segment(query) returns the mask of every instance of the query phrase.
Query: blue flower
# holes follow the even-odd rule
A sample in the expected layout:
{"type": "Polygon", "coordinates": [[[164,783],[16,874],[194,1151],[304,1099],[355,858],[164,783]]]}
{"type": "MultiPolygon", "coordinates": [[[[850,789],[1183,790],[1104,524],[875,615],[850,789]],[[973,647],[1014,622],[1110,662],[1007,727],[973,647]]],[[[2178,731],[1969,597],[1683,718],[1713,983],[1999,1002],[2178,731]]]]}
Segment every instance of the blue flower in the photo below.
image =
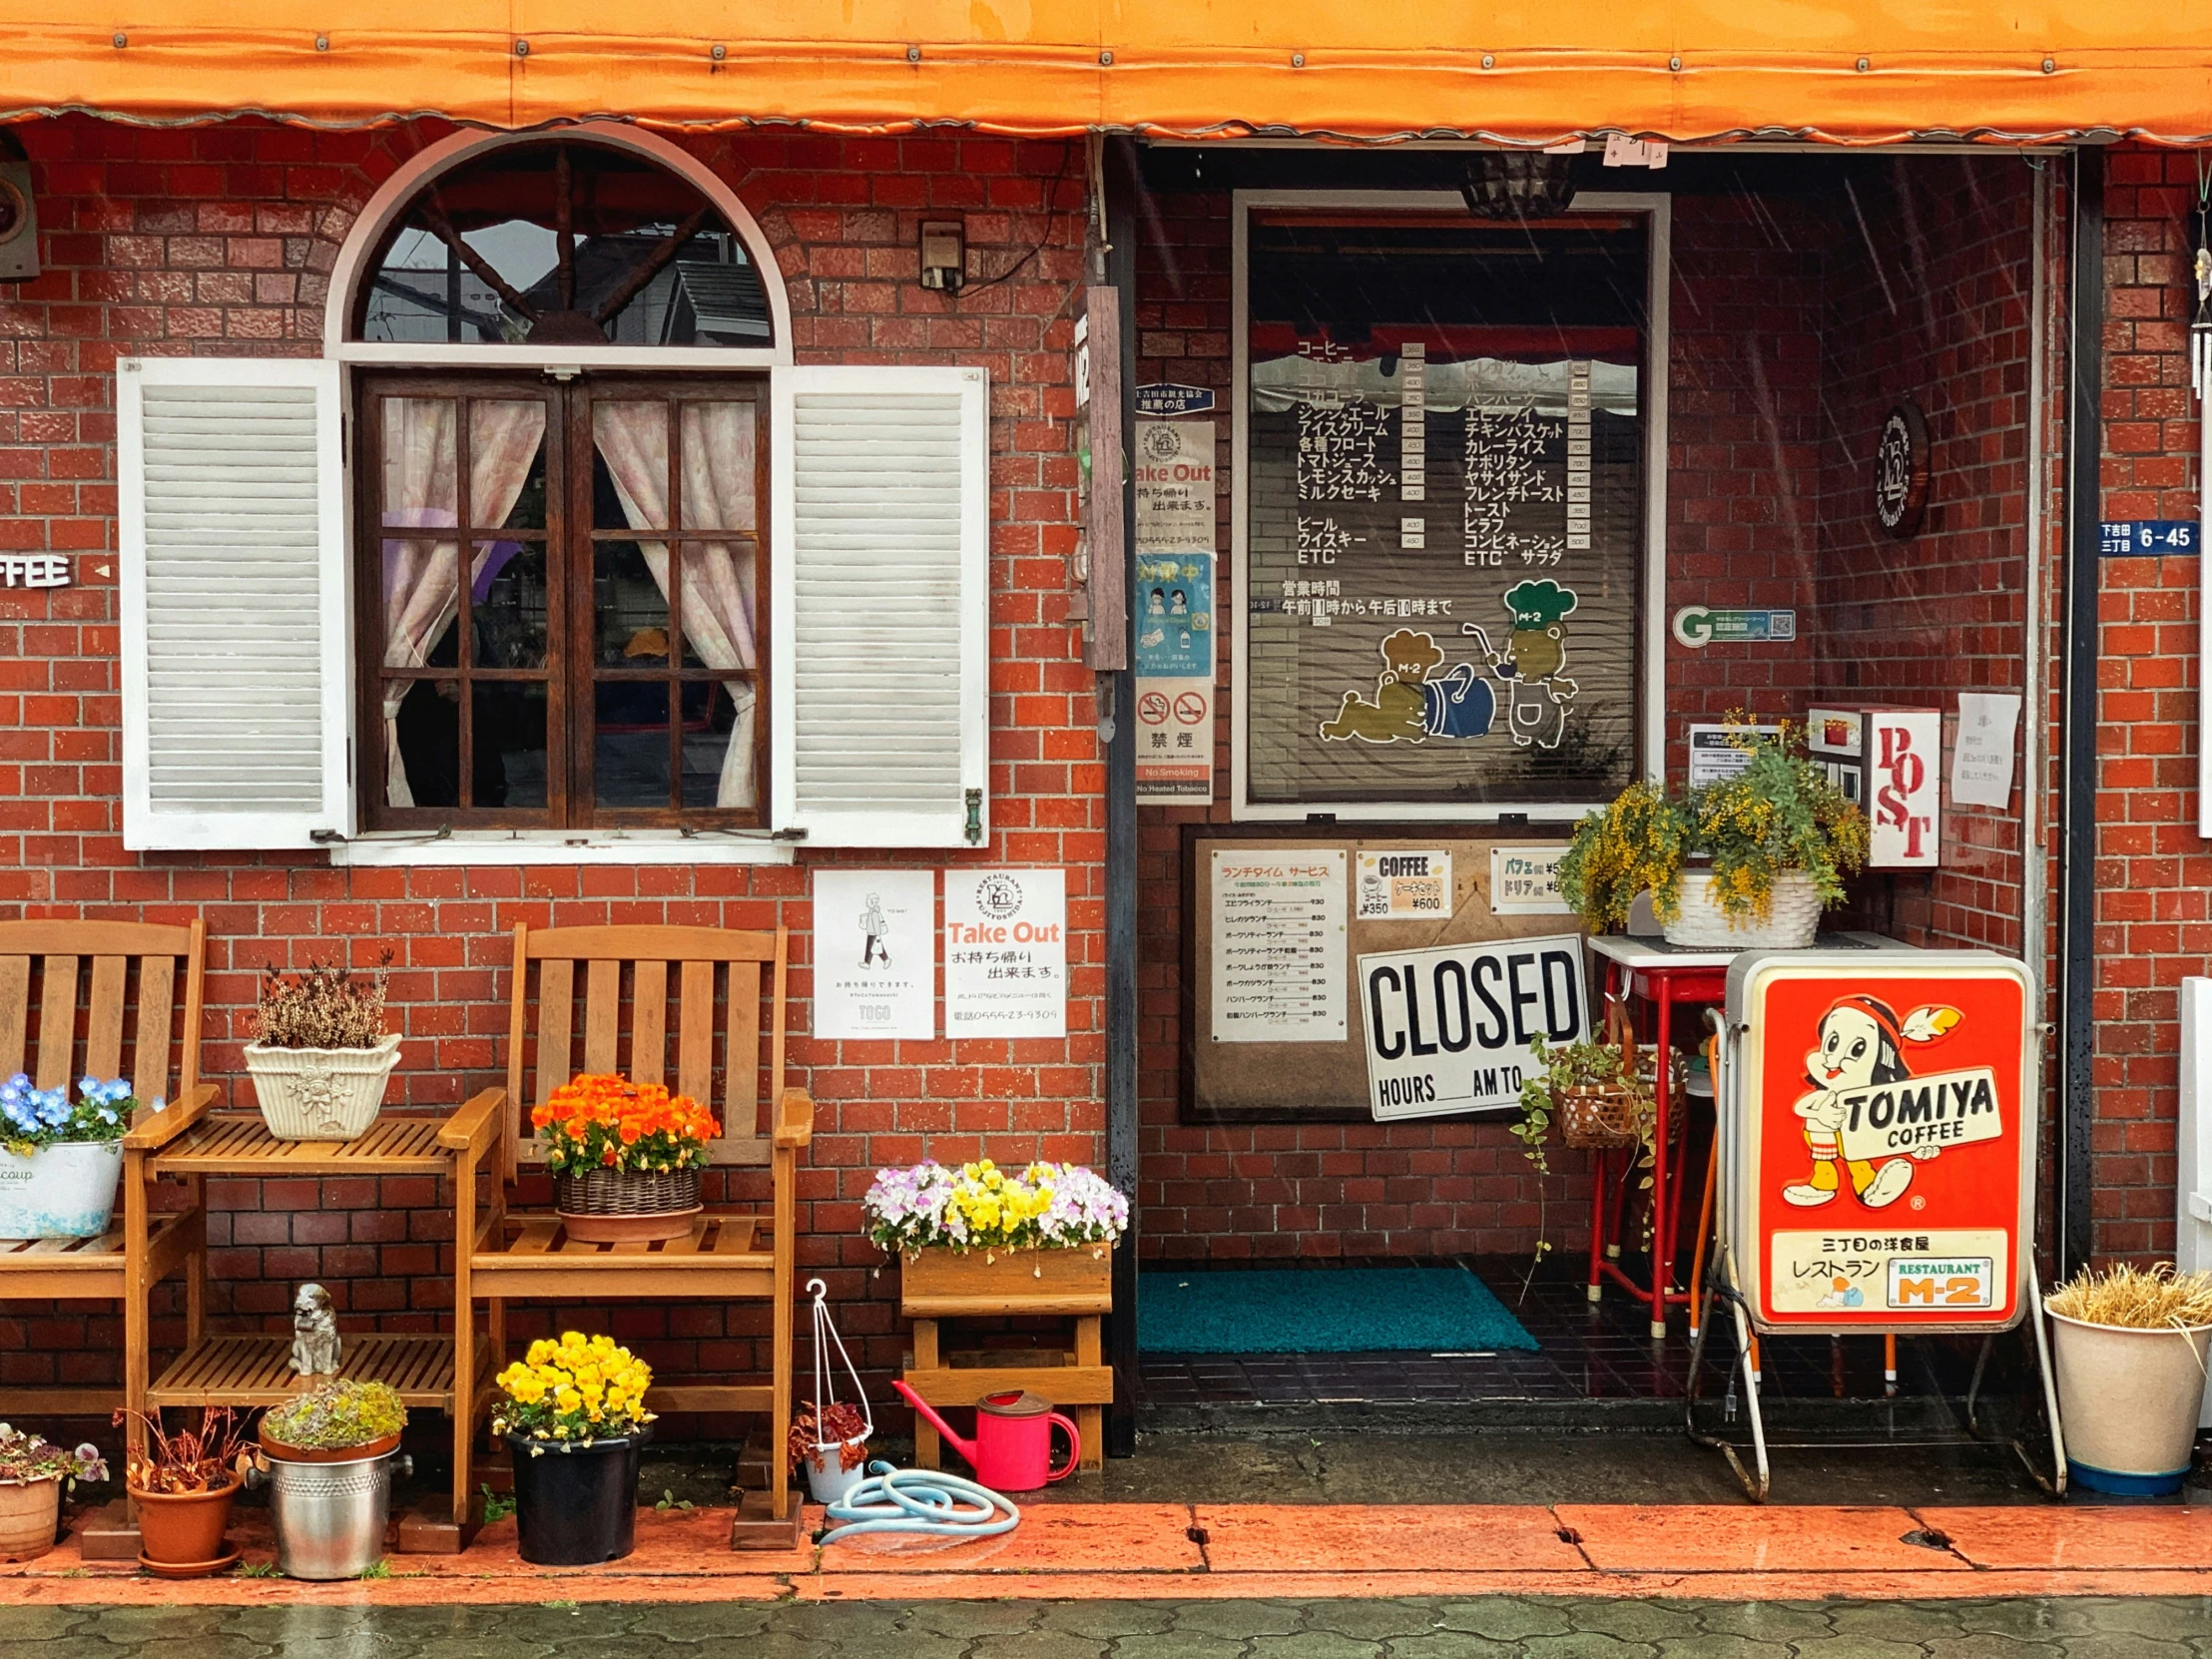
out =
{"type": "Polygon", "coordinates": [[[81,1094],[90,1095],[95,1093],[103,1087],[99,1080],[88,1074],[79,1080],[79,1089],[81,1094]]]}

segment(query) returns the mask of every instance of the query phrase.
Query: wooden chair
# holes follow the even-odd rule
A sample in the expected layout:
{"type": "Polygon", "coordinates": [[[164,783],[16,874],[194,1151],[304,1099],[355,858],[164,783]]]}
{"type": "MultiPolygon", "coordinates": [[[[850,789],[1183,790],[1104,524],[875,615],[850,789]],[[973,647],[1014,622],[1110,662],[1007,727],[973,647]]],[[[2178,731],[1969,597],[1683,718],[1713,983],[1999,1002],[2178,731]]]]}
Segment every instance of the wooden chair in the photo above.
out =
{"type": "MultiPolygon", "coordinates": [[[[39,1088],[69,1087],[87,1073],[102,1079],[129,1075],[142,1106],[133,1134],[159,1134],[204,1110],[217,1091],[198,1079],[205,936],[201,920],[178,926],[116,922],[30,919],[0,922],[0,1078],[26,1071],[39,1088]],[[182,1034],[174,1032],[180,990],[183,1000],[182,1034]],[[170,1104],[161,1115],[150,1110],[157,1098],[170,1104]]],[[[124,1307],[126,1382],[110,1386],[0,1387],[0,1414],[108,1415],[127,1398],[130,1367],[144,1367],[149,1337],[149,1292],[185,1266],[187,1329],[196,1339],[204,1319],[207,1256],[203,1183],[190,1185],[185,1210],[146,1218],[146,1238],[129,1239],[127,1193],[119,1194],[116,1219],[99,1238],[0,1241],[0,1301],[117,1299],[124,1307]]]]}
{"type": "MultiPolygon", "coordinates": [[[[648,1401],[657,1412],[757,1412],[768,1417],[771,1522],[741,1515],[734,1545],[796,1536],[798,1515],[783,1449],[791,1422],[797,1163],[812,1136],[813,1104],[805,1090],[785,1088],[787,934],[675,926],[574,927],[534,930],[518,924],[515,933],[507,1086],[485,1091],[464,1107],[447,1133],[471,1140],[462,1159],[462,1216],[475,1218],[473,1248],[457,1253],[456,1341],[474,1342],[474,1303],[487,1303],[491,1373],[506,1359],[505,1304],[511,1300],[766,1300],[773,1307],[772,1381],[763,1384],[655,1382],[648,1401]],[[523,1162],[540,1162],[524,1102],[539,1104],[580,1070],[663,1084],[717,1108],[724,1132],[713,1153],[715,1166],[769,1165],[774,1199],[767,1214],[710,1208],[686,1236],[658,1244],[607,1245],[570,1240],[557,1215],[507,1209],[506,1190],[523,1162]],[[490,1143],[496,1105],[500,1162],[480,1215],[474,1209],[474,1173],[490,1143]],[[760,1131],[760,1077],[765,1036],[773,1123],[760,1131]],[[667,1075],[673,994],[676,1076],[667,1075]],[[580,990],[582,1053],[574,1052],[580,990]],[[763,1018],[764,969],[769,977],[767,1018],[763,1018]]],[[[491,1401],[488,1385],[478,1399],[478,1415],[491,1401]]],[[[457,1375],[469,1375],[464,1345],[457,1375]]]]}

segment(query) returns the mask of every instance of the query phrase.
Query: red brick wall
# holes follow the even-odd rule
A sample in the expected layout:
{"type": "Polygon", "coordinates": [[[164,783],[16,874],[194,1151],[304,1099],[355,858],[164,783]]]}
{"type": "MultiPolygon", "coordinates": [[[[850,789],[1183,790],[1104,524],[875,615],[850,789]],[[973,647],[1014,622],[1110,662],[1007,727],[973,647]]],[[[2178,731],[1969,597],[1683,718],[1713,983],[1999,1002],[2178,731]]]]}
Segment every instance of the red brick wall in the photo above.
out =
{"type": "MultiPolygon", "coordinates": [[[[2197,721],[2197,557],[2103,559],[2099,597],[2094,1033],[2093,1248],[2097,1256],[2162,1256],[2173,1251],[2179,980],[2212,971],[2212,846],[2196,833],[2196,763],[2205,736],[2197,721]]],[[[2103,518],[2196,518],[2198,426],[2185,353],[2193,298],[2186,274],[2194,244],[2198,156],[2122,146],[2107,153],[2103,427],[2103,518]]]]}
{"type": "MultiPolygon", "coordinates": [[[[1900,159],[1856,183],[1827,226],[1824,397],[1830,428],[1819,481],[1820,549],[1814,638],[1824,699],[1934,705],[1954,716],[1958,690],[2021,691],[2025,685],[2032,174],[2017,158],[1900,159]],[[1932,449],[1928,507],[1919,535],[1904,543],[1884,532],[1874,514],[1875,450],[1889,408],[1911,396],[1927,415],[1932,449]]],[[[2021,949],[2020,793],[2003,811],[1952,804],[1945,770],[1940,870],[1872,874],[1858,885],[1859,908],[1867,923],[1915,944],[2021,949]]]]}
{"type": "MultiPolygon", "coordinates": [[[[1103,1161],[1103,785],[1089,675],[1067,615],[1066,566],[1076,529],[1069,304],[1082,271],[1081,147],[946,137],[869,141],[762,134],[693,143],[758,216],[783,268],[800,361],[985,364],[992,378],[991,846],[963,857],[848,856],[873,866],[995,862],[1065,866],[1070,900],[1070,1034],[1065,1041],[815,1042],[808,1032],[808,869],[826,858],[803,852],[799,867],[330,869],[322,856],[131,855],[120,842],[113,362],[123,354],[316,353],[327,274],[346,228],[381,179],[449,128],[422,122],[371,134],[315,134],[252,122],[161,132],[73,118],[17,127],[34,165],[46,275],[0,294],[0,548],[81,552],[72,590],[0,593],[0,912],[207,921],[211,939],[204,1069],[244,1105],[240,1052],[258,968],[341,947],[361,961],[386,939],[399,951],[392,991],[406,1044],[392,1104],[447,1108],[503,1071],[507,945],[498,934],[515,923],[676,922],[794,928],[793,1079],[817,1095],[817,1138],[801,1179],[801,1264],[829,1275],[870,1367],[892,1366],[900,1349],[888,1281],[870,1286],[856,1203],[876,1165],[932,1157],[1103,1161]],[[995,276],[1043,239],[1017,276],[953,302],[917,287],[916,226],[922,214],[963,216],[979,276],[995,276]]],[[[216,1319],[277,1315],[299,1279],[321,1280],[345,1312],[394,1329],[432,1329],[448,1312],[451,1221],[427,1183],[217,1183],[211,1194],[216,1319]]],[[[115,1311],[0,1308],[0,1382],[114,1377],[115,1311]]],[[[616,1311],[612,1326],[669,1371],[749,1369],[767,1311],[645,1307],[616,1311]]]]}

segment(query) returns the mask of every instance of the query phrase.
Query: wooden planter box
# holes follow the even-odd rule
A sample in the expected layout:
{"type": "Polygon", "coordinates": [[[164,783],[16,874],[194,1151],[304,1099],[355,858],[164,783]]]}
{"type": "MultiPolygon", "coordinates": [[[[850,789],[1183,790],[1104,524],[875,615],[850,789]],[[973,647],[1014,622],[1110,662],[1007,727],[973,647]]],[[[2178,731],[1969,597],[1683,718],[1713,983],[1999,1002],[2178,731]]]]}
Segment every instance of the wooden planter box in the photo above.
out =
{"type": "Polygon", "coordinates": [[[1111,1250],[1104,1245],[989,1254],[934,1248],[901,1257],[900,1311],[906,1318],[933,1320],[995,1315],[1040,1315],[1097,1316],[1111,1312],[1111,1250]]]}

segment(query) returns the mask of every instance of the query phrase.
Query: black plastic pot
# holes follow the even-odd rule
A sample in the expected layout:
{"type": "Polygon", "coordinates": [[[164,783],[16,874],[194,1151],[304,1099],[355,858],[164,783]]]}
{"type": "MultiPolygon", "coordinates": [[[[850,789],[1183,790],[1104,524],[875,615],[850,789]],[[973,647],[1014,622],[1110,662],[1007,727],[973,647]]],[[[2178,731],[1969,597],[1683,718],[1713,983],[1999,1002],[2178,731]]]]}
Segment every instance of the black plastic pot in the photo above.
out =
{"type": "Polygon", "coordinates": [[[511,1432],[504,1437],[513,1454],[514,1492],[519,1552],[524,1561],[547,1565],[592,1565],[623,1558],[633,1551],[641,1448],[650,1437],[650,1425],[641,1425],[626,1436],[574,1443],[530,1439],[511,1432]]]}

